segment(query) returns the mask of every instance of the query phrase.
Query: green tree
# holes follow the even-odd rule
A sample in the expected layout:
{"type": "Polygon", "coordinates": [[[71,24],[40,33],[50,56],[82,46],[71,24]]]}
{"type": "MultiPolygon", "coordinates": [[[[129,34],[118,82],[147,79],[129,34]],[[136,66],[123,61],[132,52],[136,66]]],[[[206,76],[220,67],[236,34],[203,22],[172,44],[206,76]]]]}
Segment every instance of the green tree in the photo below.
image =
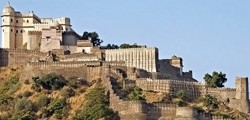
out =
{"type": "Polygon", "coordinates": [[[65,79],[62,75],[58,75],[54,73],[49,73],[51,74],[48,74],[44,76],[40,77],[42,78],[36,77],[31,78],[34,80],[35,84],[33,86],[34,89],[38,87],[39,89],[39,86],[43,86],[41,87],[48,90],[54,89],[52,90],[57,90],[61,88],[65,85],[66,85],[67,81],[65,79]]]}
{"type": "Polygon", "coordinates": [[[83,34],[82,39],[87,39],[91,38],[91,42],[93,43],[93,46],[100,46],[103,41],[103,40],[100,39],[98,34],[95,32],[89,32],[85,31],[83,34]]]}
{"type": "Polygon", "coordinates": [[[214,97],[208,94],[204,96],[202,100],[203,100],[203,104],[210,109],[214,109],[218,108],[219,101],[218,103],[217,98],[214,97]]]}
{"type": "Polygon", "coordinates": [[[132,45],[124,43],[125,44],[121,44],[120,47],[121,49],[126,48],[138,48],[147,47],[145,46],[137,45],[136,43],[132,44],[132,45]]]}
{"type": "Polygon", "coordinates": [[[175,103],[179,106],[181,107],[186,105],[186,101],[185,103],[186,97],[186,92],[183,90],[179,90],[178,92],[177,90],[176,97],[178,98],[174,99],[174,103],[175,103]]]}
{"type": "Polygon", "coordinates": [[[128,95],[128,99],[131,100],[145,100],[143,95],[142,94],[143,89],[142,91],[142,89],[138,87],[133,87],[135,88],[131,89],[129,94],[128,95]]]}
{"type": "Polygon", "coordinates": [[[203,79],[205,80],[206,84],[210,87],[216,88],[217,87],[224,87],[224,83],[227,81],[226,74],[225,74],[221,72],[219,72],[219,73],[215,71],[211,74],[213,75],[207,74],[209,73],[205,74],[205,75],[203,79]]]}
{"type": "Polygon", "coordinates": [[[61,119],[62,117],[67,115],[67,113],[68,109],[67,104],[65,99],[56,99],[52,101],[48,106],[48,108],[49,112],[55,114],[55,116],[57,119],[61,119]]]}
{"type": "Polygon", "coordinates": [[[114,112],[109,108],[108,103],[108,98],[105,94],[105,90],[101,85],[97,85],[88,92],[85,96],[86,102],[82,108],[77,112],[73,119],[76,120],[96,120],[102,118],[108,118],[110,116],[114,115],[114,112]]]}

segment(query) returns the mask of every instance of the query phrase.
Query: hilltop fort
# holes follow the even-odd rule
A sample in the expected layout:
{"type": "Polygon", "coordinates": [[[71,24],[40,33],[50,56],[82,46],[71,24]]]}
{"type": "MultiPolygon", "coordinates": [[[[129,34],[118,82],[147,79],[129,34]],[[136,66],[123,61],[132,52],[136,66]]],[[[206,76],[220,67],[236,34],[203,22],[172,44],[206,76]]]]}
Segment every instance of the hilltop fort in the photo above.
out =
{"type": "Polygon", "coordinates": [[[29,79],[42,73],[51,72],[56,72],[68,76],[72,75],[90,80],[100,78],[109,96],[110,107],[117,112],[122,120],[157,120],[155,119],[168,120],[221,120],[225,118],[207,113],[201,112],[191,107],[180,107],[172,103],[161,102],[153,103],[148,103],[144,101],[134,101],[124,100],[120,91],[130,87],[138,87],[145,91],[162,92],[171,95],[175,95],[178,91],[182,90],[186,92],[188,101],[194,101],[208,94],[216,98],[220,101],[228,101],[224,104],[228,107],[249,115],[248,78],[240,77],[236,77],[236,88],[210,88],[206,85],[194,79],[191,70],[187,72],[183,71],[183,58],[174,55],[169,59],[159,59],[159,52],[157,47],[147,47],[143,46],[136,48],[105,49],[100,46],[93,43],[92,38],[83,39],[79,34],[75,32],[71,26],[70,18],[64,17],[55,19],[49,18],[39,18],[34,12],[24,13],[17,11],[9,4],[3,9],[1,18],[2,22],[1,28],[2,36],[2,48],[0,48],[0,67],[23,66],[25,75],[21,76],[24,79],[29,79]],[[122,81],[122,86],[118,85],[117,81],[122,81]]]}

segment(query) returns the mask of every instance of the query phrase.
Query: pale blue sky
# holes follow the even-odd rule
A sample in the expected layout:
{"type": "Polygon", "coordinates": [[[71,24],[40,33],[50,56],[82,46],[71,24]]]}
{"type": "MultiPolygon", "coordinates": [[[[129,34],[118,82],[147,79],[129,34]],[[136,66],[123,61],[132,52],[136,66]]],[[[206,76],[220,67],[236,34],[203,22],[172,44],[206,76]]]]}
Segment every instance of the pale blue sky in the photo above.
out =
{"type": "MultiPolygon", "coordinates": [[[[213,71],[221,71],[227,74],[228,80],[226,86],[234,87],[234,80],[236,76],[250,76],[250,28],[250,0],[125,0],[107,0],[103,1],[97,0],[9,0],[12,6],[18,11],[24,12],[33,11],[40,17],[53,17],[53,18],[66,16],[71,18],[72,25],[74,30],[81,34],[85,31],[95,31],[99,33],[100,38],[104,40],[104,44],[111,43],[117,44],[126,43],[134,43],[158,47],[160,52],[160,58],[169,58],[173,55],[181,56],[184,60],[184,71],[193,70],[195,78],[201,81],[205,73],[210,73],[213,71]]],[[[4,8],[8,0],[0,0],[0,8],[4,8]]]]}

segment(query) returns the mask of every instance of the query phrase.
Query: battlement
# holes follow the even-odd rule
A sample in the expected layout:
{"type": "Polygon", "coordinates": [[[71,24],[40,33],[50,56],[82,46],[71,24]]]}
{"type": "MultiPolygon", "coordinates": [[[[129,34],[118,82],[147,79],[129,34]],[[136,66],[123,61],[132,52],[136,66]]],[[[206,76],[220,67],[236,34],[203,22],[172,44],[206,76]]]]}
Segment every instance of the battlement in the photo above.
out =
{"type": "Polygon", "coordinates": [[[41,19],[32,12],[33,13],[25,13],[15,12],[15,16],[18,17],[33,17],[39,21],[41,21],[41,19]]]}
{"type": "Polygon", "coordinates": [[[138,78],[137,80],[138,82],[147,83],[147,82],[151,83],[160,84],[172,84],[170,83],[174,84],[178,84],[193,85],[201,85],[199,86],[204,85],[200,82],[186,81],[180,80],[166,79],[158,79],[144,78],[138,78]]]}
{"type": "Polygon", "coordinates": [[[225,91],[230,92],[230,91],[235,92],[236,90],[236,88],[208,88],[210,87],[206,88],[207,90],[211,92],[216,91],[217,92],[221,92],[225,91]]]}
{"type": "Polygon", "coordinates": [[[27,64],[28,66],[37,67],[43,68],[50,67],[73,67],[88,66],[101,66],[101,62],[99,61],[65,61],[61,62],[31,62],[27,64]]]}
{"type": "Polygon", "coordinates": [[[35,31],[28,31],[28,34],[31,35],[42,35],[42,32],[41,31],[37,31],[33,30],[35,31]]]}
{"type": "Polygon", "coordinates": [[[157,49],[158,51],[158,48],[154,47],[142,47],[140,48],[126,48],[112,49],[105,49],[105,51],[119,51],[130,50],[134,51],[135,50],[144,50],[142,49],[147,50],[153,50],[157,49]]]}

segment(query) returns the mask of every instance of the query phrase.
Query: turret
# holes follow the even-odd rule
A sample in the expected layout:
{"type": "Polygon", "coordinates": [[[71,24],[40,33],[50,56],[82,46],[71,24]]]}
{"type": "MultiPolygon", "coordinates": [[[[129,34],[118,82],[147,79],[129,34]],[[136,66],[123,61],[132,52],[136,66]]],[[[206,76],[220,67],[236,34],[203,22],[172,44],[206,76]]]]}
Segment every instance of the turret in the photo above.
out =
{"type": "Polygon", "coordinates": [[[249,113],[249,96],[248,89],[249,91],[248,84],[248,78],[246,77],[247,78],[241,77],[237,77],[236,80],[236,100],[239,100],[238,104],[237,107],[238,105],[238,110],[245,113],[249,113]]]}
{"type": "Polygon", "coordinates": [[[181,57],[178,57],[174,55],[174,56],[171,57],[171,65],[175,67],[180,69],[180,75],[182,75],[183,71],[183,61],[181,57]]]}
{"type": "Polygon", "coordinates": [[[1,15],[2,21],[2,27],[1,25],[2,31],[2,48],[15,48],[15,11],[13,7],[8,3],[4,9],[3,10],[2,17],[1,15]]]}

